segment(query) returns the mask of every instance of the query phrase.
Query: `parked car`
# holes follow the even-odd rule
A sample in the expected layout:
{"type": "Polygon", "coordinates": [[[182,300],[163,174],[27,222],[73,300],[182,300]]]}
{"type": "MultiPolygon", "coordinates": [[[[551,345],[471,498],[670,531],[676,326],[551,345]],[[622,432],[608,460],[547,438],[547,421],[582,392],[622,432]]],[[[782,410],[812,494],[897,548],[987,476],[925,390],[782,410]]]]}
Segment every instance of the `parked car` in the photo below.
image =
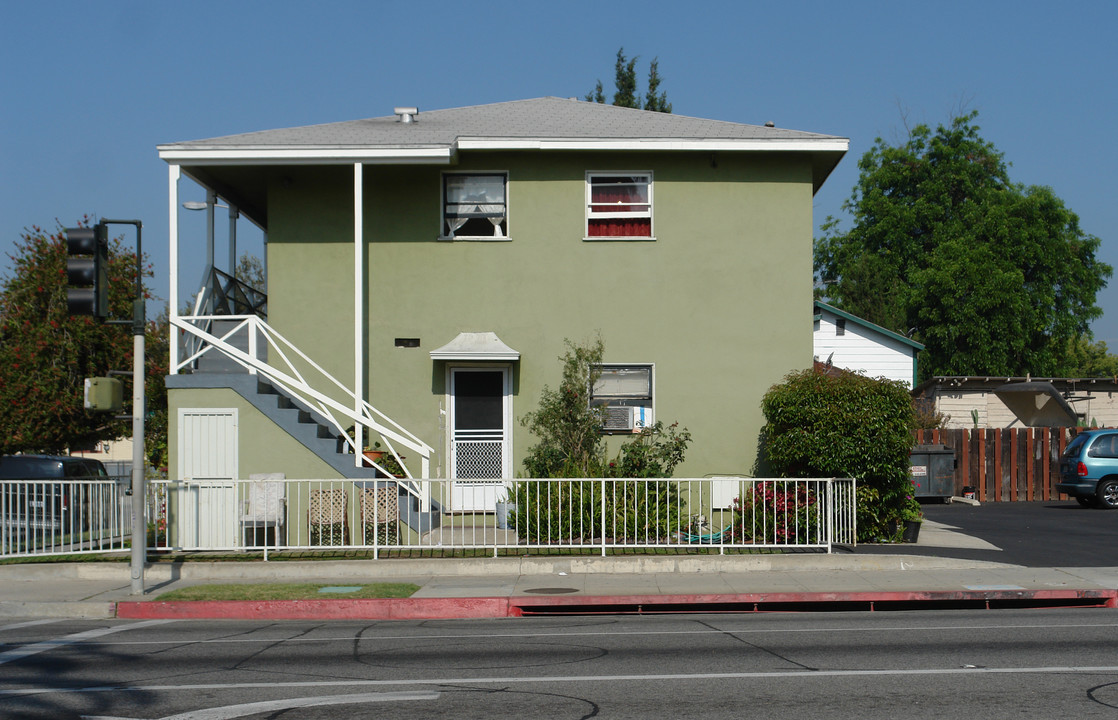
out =
{"type": "Polygon", "coordinates": [[[1061,456],[1058,481],[1055,487],[1057,491],[1070,495],[1085,507],[1094,505],[1109,509],[1118,508],[1118,429],[1105,429],[1081,432],[1070,442],[1061,456]]]}
{"type": "Polygon", "coordinates": [[[0,525],[11,528],[26,528],[71,531],[87,530],[97,525],[103,513],[110,508],[104,508],[104,488],[72,481],[109,480],[107,470],[100,461],[81,457],[33,455],[0,456],[0,525]]]}

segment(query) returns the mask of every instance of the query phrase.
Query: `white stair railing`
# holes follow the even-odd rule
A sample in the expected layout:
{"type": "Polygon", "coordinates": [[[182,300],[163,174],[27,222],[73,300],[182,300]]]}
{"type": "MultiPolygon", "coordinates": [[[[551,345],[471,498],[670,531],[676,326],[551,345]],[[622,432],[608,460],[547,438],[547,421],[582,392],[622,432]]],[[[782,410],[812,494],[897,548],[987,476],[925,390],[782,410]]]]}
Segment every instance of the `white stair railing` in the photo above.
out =
{"type": "Polygon", "coordinates": [[[353,392],[257,315],[198,315],[173,317],[170,324],[188,334],[189,341],[183,344],[189,351],[173,368],[173,373],[192,366],[204,354],[217,351],[244,367],[251,374],[258,374],[279,389],[320,414],[353,452],[356,467],[368,462],[386,475],[393,475],[374,461],[365,459],[347,431],[350,426],[359,426],[380,436],[391,454],[405,473],[407,480],[415,480],[396,448],[397,443],[420,457],[421,474],[418,482],[400,483],[419,499],[423,511],[430,509],[429,477],[433,448],[363,399],[356,397],[353,392]],[[234,325],[220,336],[211,333],[215,320],[230,322],[234,325]],[[247,352],[235,346],[232,340],[242,333],[247,335],[247,352]],[[262,339],[268,352],[260,352],[262,339]]]}

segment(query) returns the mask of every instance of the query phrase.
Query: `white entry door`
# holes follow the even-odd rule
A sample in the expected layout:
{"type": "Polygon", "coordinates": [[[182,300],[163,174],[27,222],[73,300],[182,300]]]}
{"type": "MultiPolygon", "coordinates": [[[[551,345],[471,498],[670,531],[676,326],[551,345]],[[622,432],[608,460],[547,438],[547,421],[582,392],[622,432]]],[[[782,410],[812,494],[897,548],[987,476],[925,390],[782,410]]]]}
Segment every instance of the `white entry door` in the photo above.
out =
{"type": "Polygon", "coordinates": [[[182,548],[215,549],[234,547],[237,543],[237,509],[235,480],[237,476],[237,409],[185,408],[180,410],[178,426],[178,477],[185,482],[185,491],[181,496],[178,521],[178,543],[182,548]]]}
{"type": "Polygon", "coordinates": [[[510,431],[511,403],[510,367],[450,368],[450,420],[451,430],[450,467],[452,483],[451,511],[493,511],[499,495],[504,499],[505,478],[511,478],[511,435],[510,431]]]}

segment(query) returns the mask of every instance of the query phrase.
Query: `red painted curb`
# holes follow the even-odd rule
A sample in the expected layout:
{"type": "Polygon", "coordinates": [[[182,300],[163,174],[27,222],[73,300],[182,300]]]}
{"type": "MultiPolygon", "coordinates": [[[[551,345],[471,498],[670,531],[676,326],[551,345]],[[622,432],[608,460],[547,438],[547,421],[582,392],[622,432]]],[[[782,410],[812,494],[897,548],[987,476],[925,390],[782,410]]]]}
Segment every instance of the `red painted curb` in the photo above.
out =
{"type": "Polygon", "coordinates": [[[135,619],[265,619],[288,620],[323,619],[380,620],[433,619],[472,619],[513,617],[556,609],[592,608],[599,612],[664,609],[691,607],[700,610],[705,606],[736,607],[755,610],[766,605],[782,605],[842,603],[859,604],[872,608],[875,603],[1006,601],[1092,601],[1104,607],[1118,607],[1118,590],[1055,590],[1003,590],[761,593],[727,594],[585,596],[574,595],[461,598],[339,599],[271,601],[183,601],[179,602],[121,601],[116,604],[116,617],[135,619]]]}

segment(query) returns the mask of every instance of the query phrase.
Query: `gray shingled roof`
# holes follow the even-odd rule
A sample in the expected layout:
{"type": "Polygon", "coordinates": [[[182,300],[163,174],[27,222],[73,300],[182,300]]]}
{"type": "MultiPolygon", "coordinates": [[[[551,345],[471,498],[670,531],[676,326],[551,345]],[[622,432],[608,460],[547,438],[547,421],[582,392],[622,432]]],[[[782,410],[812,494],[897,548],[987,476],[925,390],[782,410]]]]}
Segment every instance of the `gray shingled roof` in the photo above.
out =
{"type": "Polygon", "coordinates": [[[399,123],[395,115],[337,123],[262,131],[160,146],[161,150],[245,149],[335,147],[445,147],[465,139],[481,140],[522,139],[562,140],[638,140],[817,141],[844,140],[835,136],[777,128],[705,119],[633,109],[571,99],[545,97],[540,98],[423,112],[421,108],[414,123],[399,123]]]}

